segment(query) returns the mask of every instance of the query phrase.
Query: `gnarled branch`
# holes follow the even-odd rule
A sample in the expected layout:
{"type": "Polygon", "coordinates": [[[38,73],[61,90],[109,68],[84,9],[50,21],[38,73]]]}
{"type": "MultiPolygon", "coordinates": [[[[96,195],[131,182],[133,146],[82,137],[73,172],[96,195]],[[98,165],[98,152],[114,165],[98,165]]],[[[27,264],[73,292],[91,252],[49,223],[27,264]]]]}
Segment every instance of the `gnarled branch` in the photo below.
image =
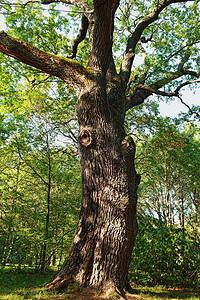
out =
{"type": "MultiPolygon", "coordinates": [[[[182,100],[180,101],[185,104],[180,97],[179,92],[183,87],[193,83],[200,83],[200,76],[198,79],[194,80],[187,81],[181,84],[172,92],[167,92],[155,89],[150,86],[148,86],[141,84],[135,86],[130,96],[128,98],[127,96],[126,108],[127,110],[133,107],[143,103],[146,98],[150,95],[152,94],[156,94],[161,96],[170,97],[177,97],[182,100]],[[137,91],[142,91],[140,92],[137,91]]],[[[189,107],[187,108],[190,110],[191,110],[189,107]]]]}
{"type": "Polygon", "coordinates": [[[72,59],[76,57],[78,46],[85,38],[87,33],[87,31],[89,24],[88,18],[83,14],[82,18],[81,27],[79,31],[79,33],[74,41],[72,45],[72,55],[68,58],[71,58],[72,59]]]}

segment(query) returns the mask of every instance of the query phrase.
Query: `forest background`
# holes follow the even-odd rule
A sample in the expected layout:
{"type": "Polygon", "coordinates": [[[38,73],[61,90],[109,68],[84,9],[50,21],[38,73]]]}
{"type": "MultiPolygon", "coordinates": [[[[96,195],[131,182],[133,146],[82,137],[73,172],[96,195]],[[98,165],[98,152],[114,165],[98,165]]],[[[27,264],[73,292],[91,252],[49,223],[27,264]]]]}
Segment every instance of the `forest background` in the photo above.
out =
{"type": "MultiPolygon", "coordinates": [[[[77,143],[78,130],[75,109],[76,100],[72,89],[66,94],[64,83],[59,80],[5,56],[0,52],[1,65],[0,78],[0,145],[1,149],[0,160],[0,261],[2,270],[10,265],[19,270],[29,268],[42,272],[52,266],[59,268],[70,248],[78,221],[81,196],[81,180],[77,143]]],[[[198,105],[187,108],[187,112],[179,114],[177,118],[162,117],[158,106],[163,97],[153,95],[142,105],[129,112],[126,119],[126,133],[133,136],[137,146],[136,161],[137,170],[142,176],[139,188],[138,213],[139,229],[130,270],[130,277],[133,282],[143,284],[162,284],[180,286],[199,286],[200,244],[200,153],[199,148],[200,144],[198,120],[198,105]]],[[[12,5],[4,3],[1,6],[4,16],[8,33],[32,41],[36,44],[41,44],[44,50],[58,54],[63,49],[70,53],[70,40],[77,35],[80,17],[76,9],[68,10],[64,7],[51,4],[48,9],[36,3],[25,5],[12,5]],[[69,25],[73,19],[73,32],[69,25]]],[[[122,25],[129,9],[120,10],[116,27],[114,48],[120,61],[121,50],[117,35],[122,33],[122,25]]],[[[86,38],[79,46],[77,58],[82,62],[87,59],[85,50],[88,46],[86,38]]],[[[147,57],[143,47],[137,50],[142,64],[137,66],[139,70],[147,57]]],[[[172,98],[165,98],[166,102],[172,101],[172,98]]],[[[166,54],[164,49],[160,61],[166,54]]]]}

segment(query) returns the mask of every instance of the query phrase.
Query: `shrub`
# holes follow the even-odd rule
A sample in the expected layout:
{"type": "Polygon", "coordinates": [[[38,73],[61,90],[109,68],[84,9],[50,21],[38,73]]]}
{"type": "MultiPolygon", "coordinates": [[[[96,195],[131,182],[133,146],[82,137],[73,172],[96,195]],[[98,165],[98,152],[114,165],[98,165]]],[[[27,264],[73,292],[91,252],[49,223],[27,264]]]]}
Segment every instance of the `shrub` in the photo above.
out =
{"type": "Polygon", "coordinates": [[[130,269],[130,276],[132,281],[141,284],[150,284],[154,285],[157,284],[193,286],[197,286],[198,281],[200,250],[199,244],[193,235],[193,234],[175,226],[168,227],[165,223],[157,219],[148,217],[138,217],[139,224],[139,228],[133,253],[130,269]]]}

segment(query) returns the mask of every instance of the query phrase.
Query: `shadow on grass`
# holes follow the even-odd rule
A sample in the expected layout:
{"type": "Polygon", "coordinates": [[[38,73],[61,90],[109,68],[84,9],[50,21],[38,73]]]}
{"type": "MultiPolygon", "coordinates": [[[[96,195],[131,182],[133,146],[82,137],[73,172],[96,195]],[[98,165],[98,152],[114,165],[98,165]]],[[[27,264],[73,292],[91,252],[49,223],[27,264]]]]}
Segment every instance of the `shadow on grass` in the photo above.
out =
{"type": "MultiPolygon", "coordinates": [[[[72,286],[69,290],[62,294],[56,294],[52,292],[48,291],[44,288],[46,284],[52,280],[56,272],[51,270],[45,273],[36,273],[31,270],[24,270],[19,272],[15,269],[7,269],[3,270],[0,270],[0,299],[18,300],[25,299],[51,299],[53,300],[58,299],[62,300],[67,299],[85,300],[94,299],[98,299],[97,294],[89,289],[81,289],[77,286],[72,286]]],[[[179,288],[169,289],[163,286],[151,287],[134,286],[130,292],[126,299],[162,299],[177,299],[182,300],[186,299],[191,300],[200,300],[200,290],[190,289],[181,289],[179,288]]]]}
{"type": "Polygon", "coordinates": [[[50,271],[43,273],[37,273],[32,270],[23,270],[19,271],[15,269],[7,268],[9,269],[6,269],[0,270],[0,300],[4,296],[8,295],[10,297],[7,299],[11,299],[11,294],[19,294],[23,292],[27,291],[27,293],[30,293],[31,289],[39,289],[45,286],[47,282],[49,282],[55,275],[55,271],[50,270],[50,271]]]}
{"type": "Polygon", "coordinates": [[[138,295],[139,299],[188,299],[199,300],[200,298],[200,290],[198,289],[190,288],[185,289],[183,288],[167,288],[163,286],[149,287],[145,287],[137,286],[132,289],[132,290],[130,294],[137,295],[138,295]]]}

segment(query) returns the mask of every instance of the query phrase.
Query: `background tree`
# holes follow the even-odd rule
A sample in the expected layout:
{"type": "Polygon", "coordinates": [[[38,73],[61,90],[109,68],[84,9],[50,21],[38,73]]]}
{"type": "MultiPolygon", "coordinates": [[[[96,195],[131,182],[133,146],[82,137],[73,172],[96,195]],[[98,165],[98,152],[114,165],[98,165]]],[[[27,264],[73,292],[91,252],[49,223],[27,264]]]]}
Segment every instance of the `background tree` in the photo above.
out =
{"type": "MultiPolygon", "coordinates": [[[[18,264],[18,269],[22,265],[27,264],[37,269],[42,270],[45,268],[56,258],[58,264],[62,259],[64,250],[68,252],[75,229],[77,223],[80,193],[80,179],[78,161],[75,156],[71,156],[70,149],[58,144],[58,138],[61,134],[62,128],[62,113],[59,114],[59,121],[61,124],[58,129],[58,123],[55,112],[50,114],[52,108],[51,104],[51,100],[41,87],[36,93],[32,92],[32,103],[30,103],[30,95],[23,95],[22,103],[25,105],[20,107],[21,103],[15,103],[8,89],[7,96],[1,104],[1,110],[4,128],[1,132],[1,157],[0,161],[1,171],[0,179],[1,205],[1,246],[0,250],[1,264],[4,267],[6,263],[18,264]]],[[[13,84],[12,89],[14,92],[20,85],[13,84]]],[[[1,77],[5,78],[3,72],[1,77]]]]}
{"type": "MultiPolygon", "coordinates": [[[[59,32],[67,22],[59,18],[54,4],[50,9],[54,12],[48,17],[41,17],[40,5],[33,3],[17,6],[16,10],[21,19],[10,15],[8,18],[15,20],[15,29],[11,32],[24,40],[22,41],[1,32],[0,36],[0,48],[2,52],[42,71],[62,79],[75,91],[78,99],[77,112],[79,127],[79,151],[81,160],[83,193],[79,224],[70,256],[66,261],[56,280],[52,283],[52,287],[64,288],[67,282],[68,275],[72,274],[75,279],[82,283],[94,286],[112,287],[121,291],[126,290],[128,286],[127,273],[137,229],[136,216],[137,188],[141,177],[136,173],[134,164],[135,146],[131,137],[126,135],[124,125],[126,112],[136,106],[142,103],[153,93],[163,96],[174,97],[181,99],[179,93],[182,87],[199,81],[197,50],[197,45],[199,38],[197,3],[189,5],[187,1],[171,1],[140,3],[131,2],[123,7],[123,1],[107,1],[95,0],[92,4],[88,1],[61,1],[72,6],[72,15],[79,9],[83,15],[80,33],[74,41],[71,58],[64,58],[54,54],[63,54],[67,45],[60,45],[67,40],[59,32]],[[46,37],[40,43],[40,31],[34,27],[30,35],[23,31],[25,27],[30,28],[32,18],[36,18],[45,25],[47,18],[51,24],[51,31],[45,30],[46,37]],[[90,48],[83,58],[88,60],[87,64],[74,60],[79,44],[86,36],[88,30],[89,36],[85,41],[90,48]],[[126,42],[126,49],[121,62],[112,55],[112,50],[121,51],[121,47],[113,47],[113,42],[118,40],[126,42]],[[114,18],[119,4],[121,9],[118,16],[120,24],[118,30],[128,30],[122,37],[119,32],[114,36],[114,18]],[[144,60],[142,65],[133,69],[135,55],[139,52],[143,54],[144,60]],[[29,19],[22,16],[26,10],[29,14],[29,19]],[[44,52],[35,47],[39,45],[44,48],[44,52]],[[55,49],[57,40],[60,50],[55,49]],[[174,22],[175,18],[177,26],[174,31],[174,22]],[[29,41],[35,45],[30,47],[29,41]],[[184,21],[189,19],[189,25],[184,21]],[[38,13],[36,17],[35,7],[38,13]]],[[[4,7],[9,12],[13,11],[8,2],[4,7]]],[[[42,1],[42,4],[49,4],[55,1],[42,1]]]]}
{"type": "Polygon", "coordinates": [[[158,284],[173,285],[175,284],[185,286],[198,285],[199,259],[198,214],[195,205],[195,198],[193,194],[194,187],[199,189],[198,179],[199,177],[199,129],[197,125],[191,122],[182,123],[179,119],[170,120],[169,118],[162,118],[156,113],[157,118],[154,118],[150,134],[147,130],[138,136],[138,142],[136,162],[142,177],[139,189],[138,215],[139,225],[139,230],[132,258],[130,272],[133,281],[144,284],[158,284]]]}
{"type": "Polygon", "coordinates": [[[168,225],[174,225],[179,220],[181,228],[184,228],[188,216],[189,218],[197,214],[197,212],[195,208],[193,192],[198,185],[197,183],[199,175],[198,169],[199,161],[199,154],[198,129],[197,125],[190,123],[190,125],[181,130],[180,125],[175,125],[167,118],[163,119],[159,117],[156,121],[156,131],[150,135],[146,136],[145,142],[139,144],[142,146],[138,150],[138,160],[143,163],[137,165],[143,174],[140,189],[140,203],[143,203],[145,211],[149,211],[149,215],[155,216],[166,223],[168,225]],[[196,166],[194,171],[192,166],[196,166]]]}

